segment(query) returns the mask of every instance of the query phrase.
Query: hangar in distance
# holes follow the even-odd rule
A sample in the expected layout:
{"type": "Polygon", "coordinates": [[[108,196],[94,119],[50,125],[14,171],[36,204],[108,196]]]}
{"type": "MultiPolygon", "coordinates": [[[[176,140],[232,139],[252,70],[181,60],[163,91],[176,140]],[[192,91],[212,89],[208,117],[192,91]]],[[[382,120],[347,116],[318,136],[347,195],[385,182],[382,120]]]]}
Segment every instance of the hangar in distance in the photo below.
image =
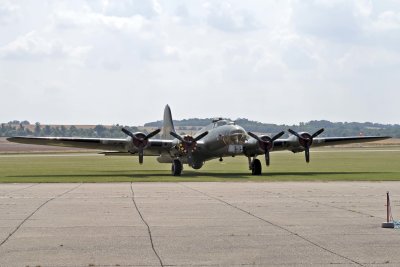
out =
{"type": "Polygon", "coordinates": [[[122,131],[128,136],[124,139],[106,138],[49,137],[13,137],[6,139],[12,142],[30,144],[72,147],[103,150],[105,155],[137,155],[142,165],[144,156],[157,156],[158,163],[172,163],[172,175],[177,176],[181,175],[184,163],[195,169],[199,169],[209,160],[232,156],[244,156],[248,158],[249,169],[253,175],[260,175],[262,171],[262,165],[257,156],[264,156],[266,166],[270,166],[270,151],[277,151],[288,150],[295,153],[304,151],[306,163],[310,162],[310,148],[315,147],[367,142],[387,139],[391,137],[383,136],[322,137],[318,137],[325,129],[321,129],[312,134],[305,132],[298,132],[288,129],[289,137],[282,139],[283,131],[272,136],[263,135],[259,136],[251,132],[247,132],[244,128],[231,121],[223,119],[216,119],[192,136],[188,135],[181,136],[175,131],[170,108],[167,104],[165,108],[162,128],[147,134],[140,132],[133,133],[122,127],[122,131]],[[153,138],[161,131],[161,139],[153,138]]]}

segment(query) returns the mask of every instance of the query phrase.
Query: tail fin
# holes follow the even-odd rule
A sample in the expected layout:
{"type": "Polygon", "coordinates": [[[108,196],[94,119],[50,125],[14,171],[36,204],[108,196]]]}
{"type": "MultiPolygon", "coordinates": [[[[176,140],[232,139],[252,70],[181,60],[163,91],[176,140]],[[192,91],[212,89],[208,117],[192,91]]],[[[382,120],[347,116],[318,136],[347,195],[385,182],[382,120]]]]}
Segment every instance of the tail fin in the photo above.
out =
{"type": "Polygon", "coordinates": [[[161,138],[165,140],[170,140],[174,139],[170,134],[170,132],[175,132],[175,131],[172,118],[171,110],[169,106],[170,105],[166,105],[164,112],[163,125],[162,131],[161,138]]]}

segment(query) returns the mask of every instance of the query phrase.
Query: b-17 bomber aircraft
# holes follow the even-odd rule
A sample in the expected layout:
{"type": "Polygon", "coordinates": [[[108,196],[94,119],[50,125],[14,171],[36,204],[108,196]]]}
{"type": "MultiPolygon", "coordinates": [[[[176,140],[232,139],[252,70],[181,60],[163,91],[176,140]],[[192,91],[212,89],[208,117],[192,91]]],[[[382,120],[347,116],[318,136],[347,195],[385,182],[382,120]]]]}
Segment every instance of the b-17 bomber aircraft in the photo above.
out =
{"type": "Polygon", "coordinates": [[[183,169],[183,164],[187,164],[194,169],[200,169],[206,161],[225,157],[230,156],[247,156],[249,169],[253,175],[261,175],[263,166],[257,156],[264,156],[266,165],[270,166],[270,151],[288,150],[294,152],[305,152],[305,159],[308,164],[310,160],[310,148],[315,147],[367,142],[387,139],[391,137],[369,136],[339,137],[318,137],[325,129],[321,129],[312,134],[305,132],[296,132],[290,129],[287,131],[291,134],[288,138],[280,139],[284,135],[283,131],[272,136],[263,135],[259,136],[251,132],[247,132],[244,128],[231,121],[223,119],[216,119],[210,124],[199,131],[194,135],[179,135],[174,128],[170,107],[166,105],[164,112],[163,127],[148,134],[137,132],[133,133],[122,127],[122,131],[127,135],[127,139],[95,138],[58,137],[11,137],[6,140],[17,143],[45,145],[84,148],[88,149],[105,150],[104,155],[138,155],[140,164],[142,164],[144,156],[156,156],[159,163],[172,163],[172,175],[180,176],[183,169]],[[161,132],[161,139],[152,138],[161,132]]]}

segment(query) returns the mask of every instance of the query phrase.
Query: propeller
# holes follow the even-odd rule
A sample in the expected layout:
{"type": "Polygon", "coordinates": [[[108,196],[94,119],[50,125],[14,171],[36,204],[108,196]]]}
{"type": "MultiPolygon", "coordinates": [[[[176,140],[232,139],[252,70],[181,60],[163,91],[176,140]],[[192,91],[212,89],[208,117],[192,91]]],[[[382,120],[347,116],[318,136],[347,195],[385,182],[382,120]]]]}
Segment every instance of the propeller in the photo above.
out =
{"type": "Polygon", "coordinates": [[[265,153],[265,157],[266,165],[269,166],[270,164],[270,157],[269,153],[270,151],[273,147],[273,142],[279,138],[284,134],[284,131],[282,131],[271,138],[272,137],[267,136],[262,136],[260,137],[251,132],[248,132],[248,134],[252,137],[257,140],[260,147],[264,152],[265,153]]]}
{"type": "Polygon", "coordinates": [[[321,134],[324,130],[324,128],[322,128],[319,130],[311,135],[308,133],[304,133],[300,134],[290,129],[288,129],[289,132],[294,135],[298,137],[300,145],[304,147],[305,151],[305,155],[306,161],[308,164],[310,160],[310,152],[309,150],[312,144],[314,138],[321,134]]]}
{"type": "Polygon", "coordinates": [[[161,130],[162,129],[157,129],[154,131],[146,135],[147,134],[141,133],[137,133],[135,134],[125,128],[120,129],[127,135],[131,137],[132,137],[132,142],[137,149],[138,149],[139,161],[140,164],[143,164],[144,150],[148,143],[148,140],[158,134],[161,130]]]}
{"type": "Polygon", "coordinates": [[[203,138],[207,135],[208,135],[208,131],[206,131],[194,138],[191,135],[181,136],[175,132],[170,132],[170,135],[182,142],[179,146],[179,150],[188,156],[188,163],[191,167],[193,162],[192,154],[194,150],[196,150],[197,145],[197,141],[201,140],[203,138]]]}

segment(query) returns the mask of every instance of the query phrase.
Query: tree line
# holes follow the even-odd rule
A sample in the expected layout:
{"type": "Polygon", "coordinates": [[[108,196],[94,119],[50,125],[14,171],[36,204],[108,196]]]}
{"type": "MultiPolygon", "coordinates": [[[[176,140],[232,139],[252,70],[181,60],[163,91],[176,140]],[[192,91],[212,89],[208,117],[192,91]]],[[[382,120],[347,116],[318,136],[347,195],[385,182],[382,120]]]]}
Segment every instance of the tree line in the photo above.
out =
{"type": "MultiPolygon", "coordinates": [[[[65,125],[58,126],[42,125],[37,121],[32,128],[29,122],[25,121],[20,122],[15,120],[7,123],[2,123],[0,129],[0,137],[23,136],[31,136],[42,137],[47,136],[80,137],[105,138],[125,138],[126,136],[121,130],[122,126],[118,125],[118,124],[110,126],[97,125],[91,128],[75,126],[63,126],[65,125]]],[[[139,131],[137,127],[129,126],[123,126],[133,132],[137,132],[139,131]]]]}
{"type": "MultiPolygon", "coordinates": [[[[362,123],[356,122],[332,122],[325,120],[315,120],[307,122],[301,122],[295,125],[260,123],[262,122],[252,121],[244,118],[240,118],[234,121],[238,125],[244,127],[247,131],[251,131],[259,133],[275,134],[285,129],[286,133],[285,138],[289,135],[286,130],[290,128],[296,131],[313,133],[321,128],[325,128],[325,132],[320,136],[336,136],[340,137],[345,136],[357,136],[362,135],[366,136],[370,135],[383,136],[390,136],[400,138],[400,124],[383,124],[367,122],[362,123]]],[[[206,126],[212,122],[212,118],[202,119],[194,118],[196,119],[175,120],[174,125],[178,128],[187,128],[195,126],[206,126]]],[[[156,121],[145,124],[144,126],[151,127],[161,127],[163,121],[156,121]]]]}
{"type": "MultiPolygon", "coordinates": [[[[303,131],[312,133],[321,128],[325,128],[325,132],[320,136],[356,136],[363,135],[390,136],[400,138],[400,125],[396,124],[382,124],[367,122],[363,123],[353,122],[332,122],[324,120],[314,120],[306,123],[302,122],[296,125],[274,124],[263,123],[241,118],[234,122],[249,131],[260,133],[274,134],[289,128],[299,132],[303,131]]],[[[107,138],[124,138],[127,136],[121,130],[122,126],[118,124],[110,126],[98,125],[92,127],[66,126],[58,126],[42,125],[38,122],[32,125],[27,121],[19,121],[15,120],[7,123],[1,123],[0,132],[0,137],[21,136],[53,136],[107,138]]],[[[211,123],[212,119],[187,119],[174,121],[175,127],[178,133],[195,133],[198,129],[211,123]]],[[[162,121],[158,121],[144,124],[145,127],[162,127],[162,121]]],[[[138,128],[134,126],[123,126],[134,132],[139,132],[138,128]]]]}

